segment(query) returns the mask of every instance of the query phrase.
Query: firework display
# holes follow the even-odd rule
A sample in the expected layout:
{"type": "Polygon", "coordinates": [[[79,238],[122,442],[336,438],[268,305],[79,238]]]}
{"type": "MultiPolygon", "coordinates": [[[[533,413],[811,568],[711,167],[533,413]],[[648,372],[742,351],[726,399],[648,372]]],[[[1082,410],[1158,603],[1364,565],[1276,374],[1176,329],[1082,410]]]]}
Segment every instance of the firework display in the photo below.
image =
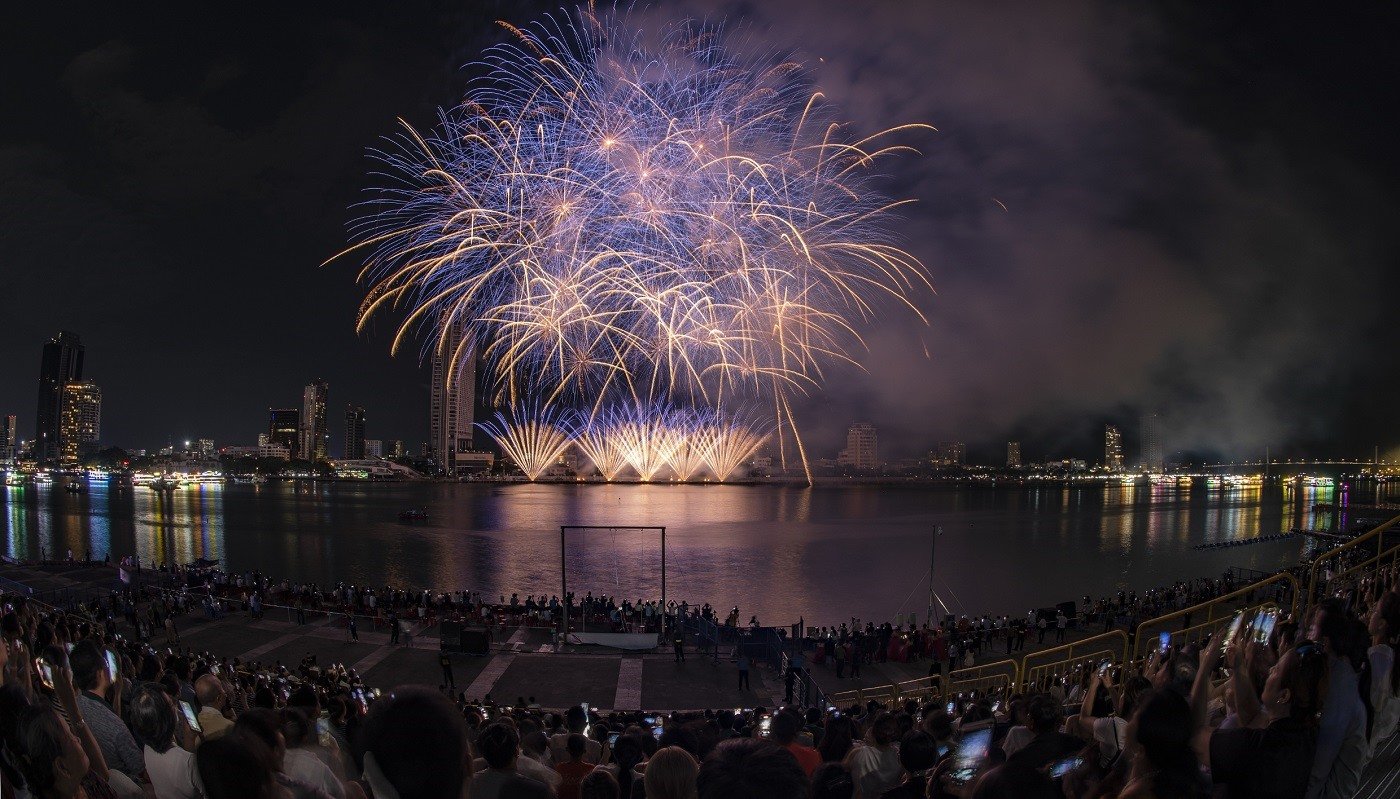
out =
{"type": "MultiPolygon", "coordinates": [[[[578,444],[605,479],[628,467],[644,480],[660,474],[730,473],[754,448],[729,425],[714,423],[697,439],[697,419],[719,419],[713,408],[765,407],[784,460],[789,436],[806,466],[789,400],[821,385],[824,370],[864,349],[858,330],[885,303],[920,315],[911,296],[929,286],[923,265],[892,242],[893,202],[868,186],[871,165],[907,146],[881,143],[891,131],[859,138],[835,121],[800,65],[772,57],[739,56],[725,49],[718,26],[683,22],[658,31],[637,30],[625,16],[598,16],[588,9],[513,30],[515,41],[485,51],[485,74],[430,135],[411,130],[378,156],[389,179],[354,229],[370,288],[360,310],[359,327],[383,310],[401,314],[393,350],[425,332],[426,348],[453,358],[481,357],[496,406],[576,409],[582,421],[567,429],[544,425],[578,444]],[[730,466],[716,469],[715,452],[730,466]]],[[[542,433],[536,413],[524,413],[483,425],[528,475],[556,442],[542,433]],[[542,449],[523,462],[512,449],[522,442],[542,449]]]]}

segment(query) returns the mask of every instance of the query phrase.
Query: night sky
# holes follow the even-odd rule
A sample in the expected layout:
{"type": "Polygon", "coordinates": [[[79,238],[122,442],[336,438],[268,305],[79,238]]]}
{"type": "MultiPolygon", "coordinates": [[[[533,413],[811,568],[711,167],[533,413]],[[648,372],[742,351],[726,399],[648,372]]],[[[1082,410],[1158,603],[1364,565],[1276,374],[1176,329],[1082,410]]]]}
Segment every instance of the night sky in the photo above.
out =
{"type": "MultiPolygon", "coordinates": [[[[1135,461],[1137,413],[1148,407],[1164,412],[1169,450],[1196,453],[1358,455],[1400,446],[1395,302],[1400,295],[1396,87],[1400,6],[1357,2],[1298,11],[1257,3],[865,3],[768,0],[752,3],[659,4],[634,16],[643,23],[690,16],[727,17],[736,47],[788,51],[812,66],[817,86],[859,131],[924,121],[939,129],[913,140],[924,155],[898,161],[885,183],[889,193],[919,200],[906,214],[905,246],[928,265],[938,294],[920,300],[930,326],[897,320],[866,329],[868,374],[837,370],[800,413],[820,455],[833,453],[844,425],[860,417],[879,426],[885,455],[914,454],[943,439],[967,440],[988,461],[1007,437],[1023,439],[1026,457],[1100,457],[1102,424],[1122,423],[1135,461]]],[[[412,351],[391,359],[386,319],[359,337],[352,326],[361,293],[353,260],[319,265],[345,247],[352,206],[370,184],[368,152],[403,119],[423,129],[462,96],[480,49],[508,35],[493,20],[527,23],[557,3],[456,2],[268,6],[173,4],[157,15],[107,5],[25,4],[9,12],[0,42],[0,414],[18,413],[24,437],[32,435],[41,344],[62,328],[78,332],[87,346],[86,375],[104,389],[103,443],[142,448],[203,436],[222,444],[253,444],[270,407],[295,407],[311,378],[328,379],[334,453],[346,402],[368,409],[368,437],[421,443],[427,432],[427,374],[412,351]]]]}

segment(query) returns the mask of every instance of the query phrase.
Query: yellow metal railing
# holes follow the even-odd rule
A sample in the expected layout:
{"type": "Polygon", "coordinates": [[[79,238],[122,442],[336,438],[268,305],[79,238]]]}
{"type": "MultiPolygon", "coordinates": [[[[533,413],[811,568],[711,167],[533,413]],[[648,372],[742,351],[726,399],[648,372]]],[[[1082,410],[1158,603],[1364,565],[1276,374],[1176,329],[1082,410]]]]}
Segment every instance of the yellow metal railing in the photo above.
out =
{"type": "Polygon", "coordinates": [[[839,706],[874,701],[888,705],[911,699],[921,699],[977,691],[985,693],[996,690],[1009,691],[1016,683],[1020,665],[1014,660],[1004,660],[953,670],[945,677],[928,677],[828,694],[828,700],[834,705],[839,706]]]}
{"type": "Polygon", "coordinates": [[[1281,572],[1266,579],[1205,602],[1142,622],[1135,632],[1131,661],[1137,661],[1145,657],[1150,648],[1157,644],[1157,636],[1167,624],[1186,617],[1205,618],[1194,625],[1171,631],[1173,640],[1195,640],[1182,635],[1207,630],[1211,631],[1230,621],[1235,610],[1240,608],[1255,609],[1266,606],[1278,606],[1270,596],[1257,601],[1252,601],[1259,592],[1280,584],[1290,587],[1292,596],[1287,608],[1294,619],[1299,619],[1299,612],[1302,608],[1301,582],[1290,572],[1281,572]],[[1237,605],[1236,601],[1243,597],[1250,599],[1243,605],[1237,605]]]}
{"type": "Polygon", "coordinates": [[[1026,654],[1022,659],[1016,684],[1023,689],[1028,685],[1036,685],[1048,676],[1069,674],[1075,666],[1099,662],[1106,659],[1118,662],[1125,660],[1128,654],[1129,642],[1127,633],[1121,629],[1111,631],[1049,649],[1026,654]]]}
{"type": "Polygon", "coordinates": [[[1376,528],[1318,556],[1314,561],[1309,576],[1307,597],[1310,605],[1320,601],[1339,582],[1356,574],[1364,575],[1365,570],[1379,573],[1385,568],[1384,564],[1388,559],[1390,568],[1394,569],[1400,561],[1400,535],[1388,550],[1385,545],[1385,537],[1400,521],[1400,516],[1396,516],[1376,528]],[[1331,576],[1326,576],[1325,568],[1329,562],[1360,546],[1371,544],[1374,540],[1377,553],[1359,564],[1354,564],[1331,576]],[[1321,586],[1318,579],[1321,574],[1323,578],[1321,586]]]}

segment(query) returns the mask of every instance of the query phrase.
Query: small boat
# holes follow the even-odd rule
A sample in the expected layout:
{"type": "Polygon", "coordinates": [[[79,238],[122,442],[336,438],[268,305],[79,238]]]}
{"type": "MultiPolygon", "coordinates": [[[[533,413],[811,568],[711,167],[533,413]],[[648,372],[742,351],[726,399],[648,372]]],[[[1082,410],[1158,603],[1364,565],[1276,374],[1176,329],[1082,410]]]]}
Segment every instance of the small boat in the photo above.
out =
{"type": "Polygon", "coordinates": [[[429,519],[429,513],[423,508],[403,510],[399,514],[399,521],[423,521],[429,519]]]}
{"type": "Polygon", "coordinates": [[[69,482],[64,484],[64,490],[70,493],[78,494],[79,493],[86,493],[88,489],[86,485],[76,482],[69,482]]]}

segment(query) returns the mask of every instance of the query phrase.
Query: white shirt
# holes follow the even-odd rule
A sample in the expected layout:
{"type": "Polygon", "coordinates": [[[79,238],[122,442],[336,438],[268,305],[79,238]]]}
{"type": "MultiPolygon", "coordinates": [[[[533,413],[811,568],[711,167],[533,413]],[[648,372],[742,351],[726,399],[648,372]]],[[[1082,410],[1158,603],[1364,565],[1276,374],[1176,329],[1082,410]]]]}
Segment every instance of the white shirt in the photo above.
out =
{"type": "Polygon", "coordinates": [[[194,754],[187,751],[176,745],[172,745],[165,753],[158,753],[147,744],[143,749],[143,759],[157,799],[195,799],[202,796],[202,791],[198,788],[194,754]]]}
{"type": "Polygon", "coordinates": [[[344,799],[344,788],[329,767],[309,749],[301,748],[288,748],[285,753],[283,770],[286,775],[297,781],[313,787],[319,788],[334,799],[344,799]]]}
{"type": "Polygon", "coordinates": [[[1126,730],[1128,722],[1116,716],[1096,718],[1093,723],[1093,738],[1099,745],[1099,753],[1104,764],[1114,761],[1126,737],[1126,730]]]}

